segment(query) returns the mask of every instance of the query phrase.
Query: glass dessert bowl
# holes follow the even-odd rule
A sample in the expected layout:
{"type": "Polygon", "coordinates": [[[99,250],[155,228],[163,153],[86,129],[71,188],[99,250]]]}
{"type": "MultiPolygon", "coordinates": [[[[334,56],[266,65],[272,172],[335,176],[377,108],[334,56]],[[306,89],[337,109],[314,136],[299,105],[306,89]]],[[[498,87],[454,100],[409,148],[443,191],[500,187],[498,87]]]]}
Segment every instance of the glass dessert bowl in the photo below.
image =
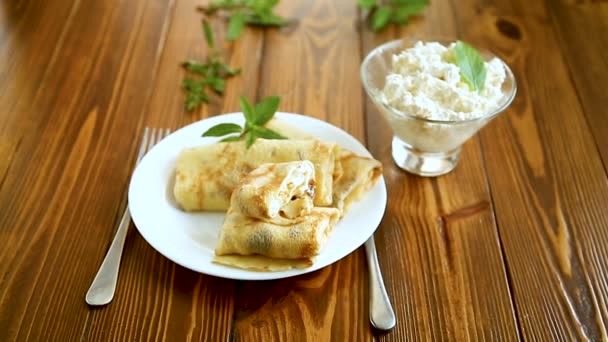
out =
{"type": "MultiPolygon", "coordinates": [[[[478,52],[485,62],[496,59],[492,64],[504,66],[504,79],[497,89],[498,93],[494,94],[492,105],[480,112],[472,118],[464,116],[444,115],[439,121],[428,115],[422,115],[411,106],[396,108],[395,103],[388,100],[385,91],[387,76],[395,74],[394,57],[403,51],[413,47],[418,39],[401,39],[378,46],[367,55],[361,66],[361,79],[366,92],[391,126],[394,135],[392,143],[392,158],[399,167],[411,173],[422,176],[438,176],[450,172],[458,163],[462,144],[511,104],[516,94],[516,83],[513,73],[505,63],[490,52],[484,51],[478,52]]],[[[446,102],[450,103],[457,102],[459,92],[445,92],[435,89],[435,96],[447,97],[446,102]],[[449,98],[456,95],[454,99],[449,98]]],[[[454,41],[440,40],[437,43],[447,46],[454,41]]],[[[423,81],[415,80],[424,88],[429,86],[423,81]]],[[[430,108],[440,108],[431,103],[430,108]]],[[[415,102],[409,93],[409,100],[415,102]]],[[[431,82],[441,82],[437,78],[431,82]]],[[[411,80],[406,82],[411,86],[411,80]]],[[[392,89],[399,88],[398,84],[392,89]]]]}

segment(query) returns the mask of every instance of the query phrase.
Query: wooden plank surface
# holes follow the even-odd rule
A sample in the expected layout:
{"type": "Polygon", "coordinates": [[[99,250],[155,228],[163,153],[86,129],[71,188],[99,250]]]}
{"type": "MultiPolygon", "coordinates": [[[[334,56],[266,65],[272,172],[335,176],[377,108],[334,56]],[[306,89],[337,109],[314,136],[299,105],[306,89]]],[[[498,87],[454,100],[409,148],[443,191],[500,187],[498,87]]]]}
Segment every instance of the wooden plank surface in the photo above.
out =
{"type": "Polygon", "coordinates": [[[248,341],[255,340],[363,341],[368,340],[608,340],[608,203],[606,94],[603,90],[608,76],[606,29],[607,2],[563,0],[527,1],[433,1],[424,16],[403,27],[372,33],[362,25],[355,0],[281,1],[277,12],[299,20],[299,24],[286,30],[248,28],[234,44],[222,40],[227,24],[223,17],[212,20],[222,52],[232,66],[244,68],[241,75],[227,82],[226,94],[192,113],[184,113],[180,83],[184,75],[178,63],[188,58],[203,59],[207,55],[196,0],[98,1],[3,1],[0,11],[0,341],[27,340],[168,340],[248,341]],[[364,142],[384,165],[389,195],[388,209],[376,236],[380,262],[399,323],[388,335],[373,331],[369,325],[367,267],[362,248],[327,268],[298,277],[267,282],[239,282],[199,274],[175,265],[150,247],[132,227],[127,239],[116,297],[110,306],[93,309],[86,306],[83,297],[109,245],[122,210],[137,145],[144,126],[177,128],[219,113],[239,111],[238,96],[259,99],[270,94],[283,96],[280,110],[310,115],[337,125],[364,142]],[[512,106],[465,144],[459,166],[451,174],[433,179],[416,177],[397,169],[390,156],[390,129],[365,95],[359,80],[359,65],[364,55],[379,43],[406,36],[461,38],[496,52],[515,70],[520,92],[512,106]]]}
{"type": "Polygon", "coordinates": [[[456,13],[463,37],[480,46],[486,46],[498,52],[514,70],[519,84],[519,93],[510,110],[481,132],[481,140],[502,244],[508,267],[521,333],[527,339],[572,341],[581,339],[605,340],[608,319],[607,272],[608,251],[606,247],[608,220],[608,185],[605,172],[564,60],[551,20],[543,2],[530,6],[526,0],[499,4],[489,4],[483,1],[462,1],[456,13]]]}
{"type": "MultiPolygon", "coordinates": [[[[417,177],[399,169],[391,158],[391,129],[371,101],[367,100],[366,105],[368,127],[367,138],[371,152],[383,162],[389,195],[387,212],[376,237],[381,264],[392,300],[395,304],[398,321],[395,331],[382,340],[518,340],[518,333],[492,205],[478,139],[474,138],[465,144],[459,164],[451,174],[437,178],[417,177]]],[[[459,37],[451,3],[434,1],[426,12],[423,20],[417,18],[410,26],[400,29],[390,28],[378,35],[364,30],[363,38],[365,51],[369,52],[372,48],[390,40],[413,36],[432,40],[441,37],[455,40],[459,37]]]]}
{"type": "Polygon", "coordinates": [[[0,10],[0,20],[4,24],[0,26],[0,89],[0,113],[4,113],[0,126],[0,187],[3,182],[7,172],[22,141],[24,135],[36,129],[36,125],[44,111],[39,108],[33,107],[32,103],[48,96],[39,85],[55,75],[48,73],[60,62],[57,57],[65,45],[65,33],[74,23],[74,15],[79,7],[81,2],[50,1],[45,8],[55,16],[46,16],[33,0],[25,3],[14,1],[4,2],[0,10]]]}
{"type": "MultiPolygon", "coordinates": [[[[296,29],[287,33],[269,29],[265,35],[258,98],[270,95],[281,95],[280,111],[301,113],[323,119],[344,129],[362,141],[364,137],[364,125],[358,69],[360,48],[355,22],[357,11],[354,3],[345,1],[316,0],[318,1],[283,1],[276,11],[286,17],[297,18],[299,22],[296,29]]],[[[242,282],[237,289],[234,339],[240,341],[304,340],[313,341],[364,341],[372,338],[368,323],[366,266],[363,251],[359,249],[338,263],[307,275],[277,281],[259,282],[242,282]]]]}
{"type": "MultiPolygon", "coordinates": [[[[230,334],[234,312],[234,299],[237,282],[204,275],[180,267],[162,256],[146,243],[140,235],[133,231],[126,243],[124,259],[121,269],[121,279],[116,297],[111,306],[95,311],[87,337],[92,340],[173,340],[178,341],[227,340],[230,334]],[[123,321],[138,322],[140,317],[149,317],[139,324],[120,326],[123,321]]],[[[211,95],[211,103],[187,114],[184,109],[184,95],[180,85],[185,73],[180,66],[181,61],[193,59],[204,61],[209,51],[202,35],[201,22],[203,15],[195,10],[200,1],[176,1],[170,15],[167,33],[149,103],[145,110],[143,122],[148,127],[167,127],[175,129],[204,118],[226,112],[239,111],[238,98],[241,94],[253,99],[256,94],[254,86],[257,82],[260,59],[255,57],[260,56],[263,40],[262,30],[246,30],[235,44],[226,43],[223,37],[226,27],[223,19],[212,20],[217,43],[222,51],[224,60],[232,65],[243,69],[242,75],[228,80],[226,84],[226,94],[222,97],[211,95]]]]}
{"type": "MultiPolygon", "coordinates": [[[[141,85],[153,81],[154,72],[140,72],[154,67],[169,2],[128,1],[117,4],[97,2],[84,6],[75,4],[67,20],[55,18],[49,26],[60,26],[50,31],[63,32],[55,43],[59,45],[47,61],[24,55],[25,61],[37,61],[42,66],[26,65],[10,72],[41,72],[44,76],[37,81],[23,75],[25,90],[20,96],[30,96],[28,106],[16,104],[14,112],[3,112],[3,118],[15,116],[19,120],[23,114],[28,122],[22,127],[3,132],[3,140],[20,139],[18,152],[12,160],[0,190],[0,328],[1,340],[77,340],[82,336],[92,313],[83,301],[83,295],[86,291],[112,236],[119,209],[119,202],[127,183],[130,166],[134,152],[133,136],[125,133],[135,131],[142,113],[150,89],[141,90],[141,85]]],[[[4,54],[22,47],[35,56],[37,47],[44,47],[46,43],[29,46],[27,39],[10,40],[4,54]]],[[[27,10],[44,12],[45,8],[32,2],[27,10]]],[[[31,34],[45,36],[44,25],[31,34]]],[[[23,21],[24,26],[36,24],[23,21]]],[[[12,100],[3,98],[3,104],[12,100]]],[[[48,5],[48,9],[59,5],[48,5]]]]}
{"type": "Polygon", "coordinates": [[[551,16],[554,29],[559,39],[558,43],[569,67],[570,75],[576,86],[576,91],[585,113],[589,127],[593,133],[596,144],[600,151],[605,169],[608,169],[608,121],[607,117],[608,99],[608,93],[605,88],[608,81],[608,54],[601,52],[608,50],[608,2],[592,2],[588,1],[576,2],[561,0],[547,0],[547,5],[551,16]]]}

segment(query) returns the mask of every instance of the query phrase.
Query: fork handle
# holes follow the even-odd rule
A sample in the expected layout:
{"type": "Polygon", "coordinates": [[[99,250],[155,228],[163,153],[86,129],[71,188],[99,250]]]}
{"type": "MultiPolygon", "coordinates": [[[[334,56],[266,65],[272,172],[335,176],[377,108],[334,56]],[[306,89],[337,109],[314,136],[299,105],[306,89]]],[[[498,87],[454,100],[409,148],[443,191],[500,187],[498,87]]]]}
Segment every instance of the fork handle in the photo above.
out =
{"type": "Polygon", "coordinates": [[[126,207],[114,238],[110,247],[86,295],[86,302],[90,305],[96,306],[108,304],[113,298],[116,288],[119,268],[123,249],[131,218],[128,206],[126,207]]]}
{"type": "Polygon", "coordinates": [[[370,295],[370,321],[373,327],[380,330],[387,331],[393,329],[396,324],[396,318],[387,293],[385,288],[380,269],[373,234],[365,243],[365,248],[367,256],[369,273],[370,295]]]}

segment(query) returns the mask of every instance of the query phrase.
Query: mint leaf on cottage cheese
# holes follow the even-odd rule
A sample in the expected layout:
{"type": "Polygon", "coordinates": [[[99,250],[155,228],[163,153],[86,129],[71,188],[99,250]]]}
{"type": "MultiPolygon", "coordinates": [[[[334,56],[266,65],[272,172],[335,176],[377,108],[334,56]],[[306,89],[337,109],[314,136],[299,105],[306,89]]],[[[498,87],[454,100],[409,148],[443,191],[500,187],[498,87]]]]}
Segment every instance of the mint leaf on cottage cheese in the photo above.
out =
{"type": "Polygon", "coordinates": [[[455,61],[459,68],[462,78],[469,86],[471,90],[479,92],[483,90],[486,78],[486,72],[485,63],[475,48],[461,41],[455,43],[454,52],[455,61]]]}
{"type": "Polygon", "coordinates": [[[445,46],[437,42],[424,42],[418,41],[413,46],[397,53],[392,56],[392,67],[385,80],[385,85],[380,95],[383,102],[403,113],[420,118],[441,121],[458,121],[476,119],[486,115],[496,108],[504,96],[502,89],[502,85],[506,77],[503,62],[496,57],[487,62],[483,62],[486,70],[485,85],[481,91],[474,91],[461,76],[461,69],[455,62],[456,48],[457,42],[445,46]]]}

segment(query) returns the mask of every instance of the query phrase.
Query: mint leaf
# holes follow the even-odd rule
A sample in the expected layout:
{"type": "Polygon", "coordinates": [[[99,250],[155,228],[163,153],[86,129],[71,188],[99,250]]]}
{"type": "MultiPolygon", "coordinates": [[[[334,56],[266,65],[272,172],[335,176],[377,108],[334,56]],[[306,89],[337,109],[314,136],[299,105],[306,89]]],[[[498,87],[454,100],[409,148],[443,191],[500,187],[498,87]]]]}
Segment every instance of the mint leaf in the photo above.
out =
{"type": "Polygon", "coordinates": [[[219,142],[235,142],[240,140],[240,135],[233,135],[235,136],[230,136],[220,140],[219,142]]]}
{"type": "Polygon", "coordinates": [[[405,5],[405,6],[414,5],[427,5],[431,2],[428,0],[391,0],[391,3],[394,5],[400,6],[405,5]]]}
{"type": "Polygon", "coordinates": [[[280,96],[269,96],[260,101],[255,107],[255,113],[256,115],[254,123],[257,125],[262,126],[265,124],[273,117],[279,106],[280,100],[280,96]]]}
{"type": "Polygon", "coordinates": [[[225,83],[224,79],[216,77],[212,77],[207,79],[207,84],[215,91],[220,94],[224,93],[225,87],[225,83]]]}
{"type": "Polygon", "coordinates": [[[242,127],[236,124],[232,123],[221,123],[210,128],[202,134],[202,137],[217,137],[229,134],[242,132],[242,127]]]}
{"type": "Polygon", "coordinates": [[[290,21],[276,15],[272,13],[262,13],[256,14],[246,16],[245,20],[247,24],[253,25],[268,26],[285,26],[291,23],[290,21]]]}
{"type": "Polygon", "coordinates": [[[369,20],[370,28],[374,31],[379,31],[383,29],[391,23],[404,25],[409,23],[409,17],[421,14],[429,3],[430,0],[386,0],[382,1],[374,0],[357,0],[359,7],[367,11],[365,17],[369,20]]]}
{"type": "Polygon", "coordinates": [[[423,12],[427,5],[428,4],[422,3],[414,3],[412,4],[407,4],[399,6],[394,12],[393,15],[400,18],[407,19],[407,17],[418,15],[423,12]]]}
{"type": "Polygon", "coordinates": [[[193,110],[201,104],[209,101],[208,95],[205,93],[204,88],[202,83],[189,78],[185,78],[182,82],[182,87],[186,92],[185,110],[189,112],[193,110]]]}
{"type": "Polygon", "coordinates": [[[409,20],[407,16],[403,16],[399,15],[395,12],[394,12],[391,17],[391,22],[396,24],[405,25],[409,23],[409,20]]]}
{"type": "Polygon", "coordinates": [[[241,96],[240,99],[240,106],[246,120],[246,124],[249,123],[254,123],[255,119],[255,111],[250,102],[243,96],[241,96]]]}
{"type": "Polygon", "coordinates": [[[182,87],[187,91],[202,90],[202,86],[197,82],[194,80],[190,78],[185,78],[182,82],[182,87]]]}
{"type": "MultiPolygon", "coordinates": [[[[214,35],[211,25],[206,19],[201,20],[202,28],[202,32],[207,43],[209,51],[205,62],[191,61],[186,61],[181,64],[183,68],[192,73],[200,75],[197,80],[190,78],[185,78],[182,83],[182,87],[186,93],[186,97],[184,106],[187,111],[192,111],[201,104],[209,102],[209,97],[206,92],[209,88],[221,96],[225,89],[225,79],[239,73],[241,69],[233,69],[219,60],[221,53],[215,47],[214,35]]],[[[210,6],[202,10],[208,13],[212,13],[219,9],[228,7],[237,9],[245,6],[245,2],[251,0],[212,0],[210,6]]],[[[243,16],[236,14],[237,24],[239,19],[243,16]]],[[[232,30],[234,35],[235,26],[233,22],[232,30]]],[[[245,24],[241,20],[241,27],[245,24]]]]}
{"type": "Polygon", "coordinates": [[[357,0],[357,2],[362,9],[367,10],[371,10],[376,4],[376,0],[357,0]]]}
{"type": "Polygon", "coordinates": [[[270,8],[274,5],[270,3],[266,3],[269,1],[261,0],[248,0],[247,2],[247,6],[253,10],[255,13],[260,12],[268,10],[270,8]]]}
{"type": "Polygon", "coordinates": [[[244,29],[246,23],[245,18],[245,13],[241,12],[235,12],[230,18],[227,35],[227,39],[230,41],[236,40],[244,29]]]}
{"type": "Polygon", "coordinates": [[[273,130],[269,129],[265,127],[258,126],[254,126],[253,129],[254,134],[255,133],[256,137],[258,137],[266,139],[286,139],[288,138],[284,136],[273,130]]]}
{"type": "Polygon", "coordinates": [[[225,142],[238,141],[244,138],[247,149],[253,144],[257,138],[272,139],[288,139],[286,137],[277,132],[261,126],[270,120],[275,113],[280,103],[280,97],[276,96],[270,96],[265,98],[257,104],[254,108],[248,100],[244,96],[240,96],[240,102],[242,111],[245,118],[245,125],[242,127],[236,124],[230,123],[224,123],[216,125],[212,127],[202,134],[203,137],[213,136],[216,137],[237,133],[241,134],[228,136],[220,141],[225,142]]]}
{"type": "Polygon", "coordinates": [[[256,138],[255,133],[252,131],[248,131],[246,135],[246,148],[249,148],[254,142],[256,138]]]}
{"type": "Polygon", "coordinates": [[[208,96],[203,92],[199,93],[191,93],[187,94],[186,100],[185,103],[185,107],[186,111],[190,112],[197,108],[200,104],[208,102],[208,96]]]}
{"type": "Polygon", "coordinates": [[[218,62],[217,61],[219,69],[226,75],[224,76],[234,76],[240,73],[241,69],[236,69],[232,68],[228,65],[224,63],[218,62]]]}
{"type": "Polygon", "coordinates": [[[457,41],[455,45],[454,52],[455,61],[459,68],[462,80],[469,85],[469,88],[474,91],[482,91],[485,85],[486,73],[485,63],[476,49],[469,45],[461,41],[457,41]]]}
{"type": "Polygon", "coordinates": [[[208,65],[205,65],[195,61],[187,61],[182,63],[182,66],[188,71],[202,75],[206,75],[208,67],[208,65]]]}
{"type": "Polygon", "coordinates": [[[371,22],[372,30],[377,31],[379,31],[388,25],[392,12],[391,8],[383,6],[377,9],[373,14],[371,19],[372,21],[371,22]]]}
{"type": "Polygon", "coordinates": [[[203,28],[203,32],[206,40],[209,47],[212,48],[214,47],[214,39],[212,29],[210,25],[207,21],[203,19],[202,22],[203,28]]]}

